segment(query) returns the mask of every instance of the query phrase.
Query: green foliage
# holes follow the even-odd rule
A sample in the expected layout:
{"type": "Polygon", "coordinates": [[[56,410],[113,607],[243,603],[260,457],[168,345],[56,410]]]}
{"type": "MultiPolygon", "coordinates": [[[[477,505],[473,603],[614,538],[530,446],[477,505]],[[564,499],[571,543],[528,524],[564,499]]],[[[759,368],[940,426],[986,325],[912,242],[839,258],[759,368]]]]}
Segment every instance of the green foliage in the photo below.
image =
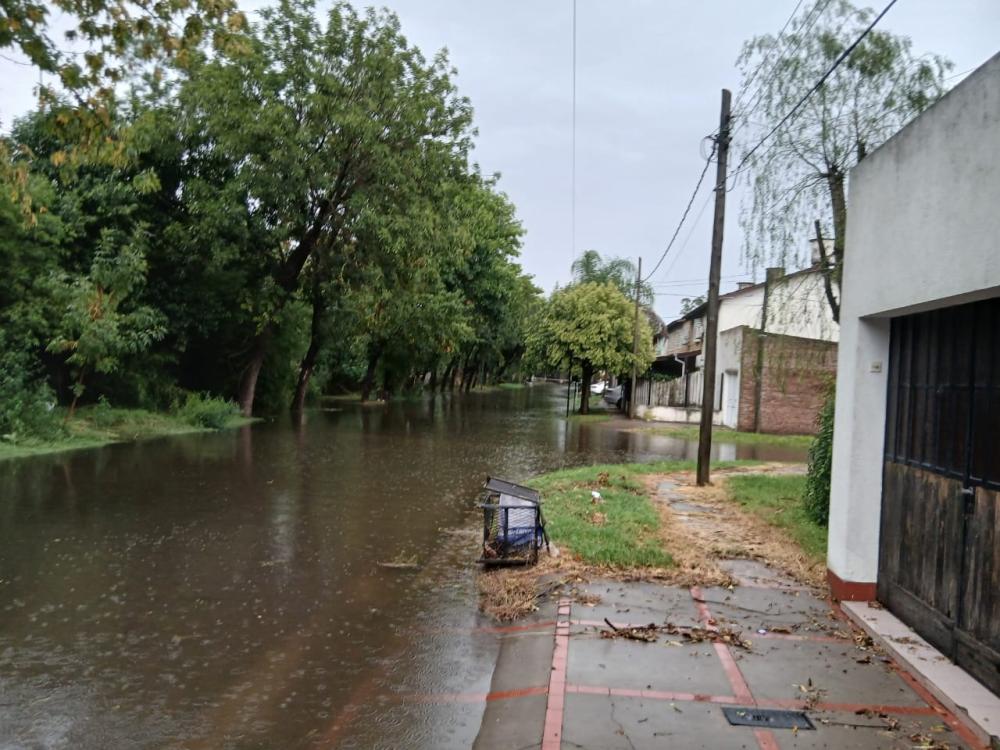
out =
{"type": "MultiPolygon", "coordinates": [[[[516,262],[522,230],[511,202],[467,160],[473,132],[471,104],[454,88],[454,72],[443,52],[428,59],[405,38],[391,11],[359,11],[341,1],[319,13],[311,0],[281,0],[248,29],[231,3],[80,3],[59,1],[103,60],[101,67],[72,72],[73,104],[51,103],[17,122],[0,155],[13,169],[0,197],[0,329],[17,335],[17,362],[5,368],[0,406],[8,432],[42,434],[51,402],[85,409],[87,418],[68,420],[71,427],[118,430],[123,412],[166,408],[193,391],[271,413],[288,406],[293,390],[312,395],[357,388],[371,362],[377,388],[416,390],[428,373],[476,374],[491,382],[518,377],[528,324],[540,314],[541,294],[516,262]],[[123,54],[152,63],[126,79],[123,54]],[[174,70],[160,78],[155,67],[167,64],[174,70]],[[119,84],[98,92],[93,88],[111,79],[119,84]]],[[[36,10],[20,37],[0,22],[0,46],[38,44],[38,62],[48,54],[45,9],[36,10]]],[[[14,2],[11,18],[30,7],[14,2]]],[[[55,70],[72,61],[50,60],[55,70]]]]}
{"type": "Polygon", "coordinates": [[[730,497],[771,525],[784,530],[814,560],[825,560],[827,544],[827,529],[814,520],[803,503],[803,490],[807,479],[799,475],[735,475],[727,478],[725,486],[730,497]]]}
{"type": "Polygon", "coordinates": [[[190,393],[181,407],[178,411],[178,415],[185,421],[193,425],[209,429],[218,430],[228,426],[238,415],[238,408],[234,402],[205,394],[190,393]]]}
{"type": "Polygon", "coordinates": [[[814,522],[823,526],[827,526],[829,515],[830,491],[832,468],[833,439],[835,415],[835,391],[831,384],[817,420],[818,432],[810,447],[807,479],[804,490],[803,499],[807,513],[814,522]]]}
{"type": "Polygon", "coordinates": [[[16,443],[33,438],[52,439],[61,433],[61,423],[54,409],[55,399],[51,389],[38,374],[39,369],[30,352],[21,348],[0,328],[0,440],[16,443]]]}
{"type": "MultiPolygon", "coordinates": [[[[630,260],[622,258],[613,258],[603,259],[596,250],[586,250],[570,265],[574,283],[578,284],[593,283],[613,283],[627,298],[634,299],[637,268],[630,260]]],[[[655,300],[654,290],[649,282],[641,282],[639,288],[640,304],[650,307],[655,300]]]]}
{"type": "Polygon", "coordinates": [[[595,371],[602,370],[615,373],[630,372],[634,358],[640,372],[646,371],[653,359],[652,336],[646,317],[639,315],[639,348],[637,360],[633,355],[634,317],[634,305],[612,282],[573,285],[554,292],[531,335],[529,343],[535,361],[542,365],[556,367],[567,361],[578,363],[595,371]]]}
{"type": "MultiPolygon", "coordinates": [[[[833,237],[826,249],[834,317],[839,314],[838,289],[842,268],[846,219],[846,176],[852,167],[943,94],[950,61],[933,54],[914,54],[910,39],[875,28],[805,104],[799,115],[786,123],[750,161],[747,178],[752,188],[742,214],[745,256],[753,266],[774,265],[793,267],[809,262],[804,239],[815,236],[814,223],[819,220],[824,237],[833,237]]],[[[785,33],[757,36],[747,41],[737,63],[753,94],[744,102],[736,102],[737,118],[750,108],[753,114],[742,119],[738,137],[746,152],[788,112],[846,48],[857,39],[875,16],[871,8],[858,8],[848,0],[812,0],[798,13],[785,33]]]]}

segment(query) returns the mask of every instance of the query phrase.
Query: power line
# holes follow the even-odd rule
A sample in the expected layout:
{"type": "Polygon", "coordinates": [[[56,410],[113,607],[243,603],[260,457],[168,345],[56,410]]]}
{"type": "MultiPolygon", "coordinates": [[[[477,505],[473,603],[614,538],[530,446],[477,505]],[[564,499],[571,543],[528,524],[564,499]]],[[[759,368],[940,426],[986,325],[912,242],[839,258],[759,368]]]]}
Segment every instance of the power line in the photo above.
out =
{"type": "Polygon", "coordinates": [[[864,39],[895,4],[899,0],[891,0],[853,43],[843,51],[821,77],[763,138],[758,141],[743,157],[735,170],[727,175],[727,182],[730,177],[740,173],[744,166],[757,150],[791,119],[795,116],[811,95],[821,88],[826,81],[832,74],[860,44],[864,39]]]}
{"type": "Polygon", "coordinates": [[[576,173],[576,138],[577,90],[576,80],[577,70],[577,5],[576,0],[572,0],[572,126],[571,187],[571,259],[574,263],[577,257],[576,248],[576,194],[577,190],[576,173]]]}
{"type": "Polygon", "coordinates": [[[678,224],[667,246],[656,263],[653,268],[643,281],[648,281],[656,272],[666,257],[677,238],[682,227],[699,192],[705,176],[712,162],[712,157],[717,149],[713,143],[713,148],[707,159],[690,198],[678,224]]]}
{"type": "MultiPolygon", "coordinates": [[[[734,111],[738,111],[741,105],[741,100],[744,94],[748,92],[750,86],[757,75],[761,71],[768,60],[768,56],[766,54],[752,73],[750,77],[743,85],[740,92],[738,93],[733,107],[734,111]]],[[[780,41],[782,35],[788,27],[804,1],[805,0],[798,0],[787,20],[777,35],[776,40],[780,41]]]]}
{"type": "MultiPolygon", "coordinates": [[[[746,122],[760,105],[761,97],[767,86],[777,73],[777,70],[781,57],[774,62],[767,78],[758,85],[756,92],[746,105],[743,111],[738,111],[734,114],[734,118],[737,122],[733,129],[733,133],[741,127],[741,122],[746,122]]],[[[817,0],[816,4],[807,16],[804,26],[798,33],[796,44],[784,54],[788,56],[794,55],[801,47],[806,37],[829,6],[832,0],[825,0],[821,6],[821,0],[817,0]]],[[[749,86],[749,82],[744,85],[744,89],[749,86]]],[[[741,91],[741,95],[746,91],[741,91]]],[[[780,41],[780,32],[778,37],[780,41]]]]}

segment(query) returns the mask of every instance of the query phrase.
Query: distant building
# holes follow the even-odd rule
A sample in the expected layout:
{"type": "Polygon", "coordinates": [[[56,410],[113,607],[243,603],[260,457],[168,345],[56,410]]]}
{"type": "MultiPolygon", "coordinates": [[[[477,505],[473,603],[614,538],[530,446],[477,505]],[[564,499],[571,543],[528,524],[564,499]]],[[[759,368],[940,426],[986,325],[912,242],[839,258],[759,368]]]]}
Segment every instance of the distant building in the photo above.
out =
{"type": "MultiPolygon", "coordinates": [[[[736,290],[720,296],[716,394],[714,422],[741,430],[799,434],[813,432],[827,382],[831,382],[835,373],[838,329],[826,300],[821,269],[815,267],[787,274],[780,268],[768,269],[765,282],[740,285],[736,290]]],[[[703,341],[707,303],[666,325],[667,339],[662,356],[659,352],[653,370],[677,377],[672,383],[644,383],[645,391],[639,389],[638,405],[644,405],[657,420],[699,422],[703,383],[703,341]]]]}
{"type": "Polygon", "coordinates": [[[838,375],[828,554],[831,590],[840,599],[879,599],[886,607],[995,693],[1000,695],[1000,57],[996,55],[859,164],[851,173],[838,375]]]}

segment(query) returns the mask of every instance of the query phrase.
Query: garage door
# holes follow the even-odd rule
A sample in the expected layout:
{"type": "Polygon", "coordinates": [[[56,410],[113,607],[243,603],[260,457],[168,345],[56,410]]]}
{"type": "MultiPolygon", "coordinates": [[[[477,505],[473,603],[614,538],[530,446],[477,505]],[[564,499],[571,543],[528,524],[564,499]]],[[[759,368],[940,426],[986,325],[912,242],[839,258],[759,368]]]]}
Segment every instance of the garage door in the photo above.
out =
{"type": "Polygon", "coordinates": [[[878,595],[888,608],[996,693],[1000,694],[1000,298],[898,318],[892,321],[880,547],[878,595]]]}

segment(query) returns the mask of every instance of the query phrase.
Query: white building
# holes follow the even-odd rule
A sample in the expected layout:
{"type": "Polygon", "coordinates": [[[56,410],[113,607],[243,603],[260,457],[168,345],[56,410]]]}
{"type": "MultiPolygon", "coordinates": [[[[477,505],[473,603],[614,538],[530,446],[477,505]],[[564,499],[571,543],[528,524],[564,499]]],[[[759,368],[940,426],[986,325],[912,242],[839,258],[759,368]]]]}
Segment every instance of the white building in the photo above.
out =
{"type": "MultiPolygon", "coordinates": [[[[833,377],[839,331],[825,296],[823,274],[816,266],[786,275],[781,268],[768,269],[766,281],[756,284],[742,284],[735,290],[720,296],[714,422],[734,428],[785,433],[807,433],[813,431],[823,397],[824,383],[833,377]],[[764,348],[758,359],[758,347],[764,348]]],[[[645,400],[649,406],[641,412],[659,420],[695,422],[699,420],[702,389],[702,340],[707,305],[702,305],[667,326],[667,346],[656,362],[661,371],[678,376],[678,380],[659,388],[649,385],[645,400]]],[[[639,390],[639,407],[643,407],[643,392],[639,390]]]]}
{"type": "Polygon", "coordinates": [[[998,54],[856,167],[850,175],[849,215],[841,313],[828,561],[832,593],[843,600],[875,598],[995,693],[1000,692],[1000,58],[998,54]]]}

